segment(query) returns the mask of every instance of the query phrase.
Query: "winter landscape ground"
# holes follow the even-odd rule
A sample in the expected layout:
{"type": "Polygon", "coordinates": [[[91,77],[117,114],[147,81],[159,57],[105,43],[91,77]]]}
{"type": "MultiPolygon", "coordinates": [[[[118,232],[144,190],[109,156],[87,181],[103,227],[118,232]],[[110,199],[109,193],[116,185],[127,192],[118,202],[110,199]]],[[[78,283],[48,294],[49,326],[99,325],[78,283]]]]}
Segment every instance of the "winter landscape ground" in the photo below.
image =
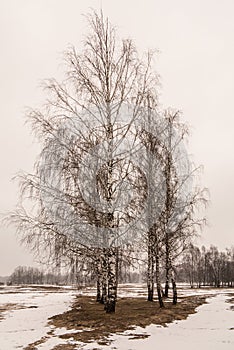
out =
{"type": "MultiPolygon", "coordinates": [[[[124,319],[133,317],[131,310],[129,316],[125,314],[129,312],[123,302],[134,300],[135,309],[142,307],[141,302],[155,309],[154,322],[149,314],[147,320],[133,318],[132,325],[128,327],[123,323],[116,328],[116,332],[105,333],[105,318],[102,325],[103,333],[103,339],[89,339],[85,342],[76,339],[86,339],[76,336],[83,332],[87,334],[94,331],[96,325],[90,321],[90,327],[83,328],[82,318],[79,321],[79,309],[83,308],[82,300],[95,308],[94,298],[96,289],[88,288],[77,291],[77,289],[68,287],[36,286],[6,286],[0,288],[0,350],[23,349],[27,350],[38,349],[81,349],[88,350],[105,349],[134,350],[149,349],[149,350],[173,347],[175,349],[210,349],[214,350],[234,348],[234,320],[233,313],[234,293],[233,289],[192,289],[186,286],[179,286],[179,304],[172,309],[170,299],[166,305],[165,310],[158,311],[156,303],[145,302],[146,298],[146,290],[144,285],[134,284],[120,285],[116,314],[108,317],[116,318],[118,324],[118,305],[124,319]],[[196,312],[194,314],[192,308],[186,311],[186,304],[193,305],[196,312]],[[170,318],[163,318],[162,314],[168,313],[170,318]],[[186,313],[192,313],[186,318],[186,313]],[[61,315],[51,319],[54,315],[61,315]],[[139,299],[139,305],[135,301],[139,299]]],[[[96,317],[97,323],[96,328],[101,327],[96,317]]]]}

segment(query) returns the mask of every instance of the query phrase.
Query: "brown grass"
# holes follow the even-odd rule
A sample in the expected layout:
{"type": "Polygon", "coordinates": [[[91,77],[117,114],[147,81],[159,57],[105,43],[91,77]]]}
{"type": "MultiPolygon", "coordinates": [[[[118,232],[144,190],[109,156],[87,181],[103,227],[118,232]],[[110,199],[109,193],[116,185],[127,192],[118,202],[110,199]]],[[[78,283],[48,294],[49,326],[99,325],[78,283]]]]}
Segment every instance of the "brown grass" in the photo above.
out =
{"type": "Polygon", "coordinates": [[[27,308],[29,308],[25,306],[20,304],[14,303],[6,303],[8,304],[4,304],[0,306],[0,320],[4,319],[5,318],[4,315],[5,312],[8,311],[23,309],[27,308]]]}
{"type": "MultiPolygon", "coordinates": [[[[115,314],[106,314],[103,310],[103,305],[97,303],[93,297],[86,296],[78,297],[73,305],[72,309],[62,314],[54,316],[50,319],[50,323],[57,327],[64,327],[70,330],[75,330],[71,333],[59,336],[64,339],[68,339],[72,337],[77,341],[87,343],[95,340],[101,345],[110,343],[108,336],[112,333],[121,333],[127,330],[133,329],[137,326],[146,327],[147,325],[154,324],[165,326],[172,321],[186,319],[188,315],[196,312],[195,309],[200,305],[205,303],[206,296],[193,296],[183,297],[179,299],[179,303],[175,306],[170,302],[165,302],[165,308],[160,308],[157,302],[148,302],[142,298],[123,298],[118,301],[115,314]]],[[[142,334],[132,334],[133,339],[147,337],[148,335],[144,333],[142,334]]],[[[71,349],[67,348],[63,344],[63,349],[71,349]]]]}
{"type": "Polygon", "coordinates": [[[230,309],[234,311],[234,304],[233,306],[234,302],[234,293],[231,293],[231,297],[227,302],[233,305],[230,306],[230,309]]]}

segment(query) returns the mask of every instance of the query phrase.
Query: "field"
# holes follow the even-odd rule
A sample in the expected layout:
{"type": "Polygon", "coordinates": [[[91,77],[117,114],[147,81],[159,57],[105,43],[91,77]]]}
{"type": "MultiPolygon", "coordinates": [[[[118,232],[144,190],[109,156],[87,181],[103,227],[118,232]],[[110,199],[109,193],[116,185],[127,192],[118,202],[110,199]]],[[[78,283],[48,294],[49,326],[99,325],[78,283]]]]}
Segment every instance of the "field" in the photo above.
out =
{"type": "Polygon", "coordinates": [[[46,349],[60,350],[79,349],[90,350],[99,349],[140,350],[144,349],[153,350],[172,347],[176,349],[213,349],[234,349],[234,319],[233,315],[234,293],[233,289],[191,289],[187,286],[180,286],[178,305],[173,306],[170,298],[166,303],[165,309],[159,309],[157,302],[146,302],[146,289],[144,285],[120,285],[118,293],[119,297],[115,314],[108,315],[103,312],[103,306],[95,302],[95,289],[89,288],[78,290],[71,287],[37,286],[18,286],[0,287],[0,350],[23,349],[27,350],[46,349]]]}

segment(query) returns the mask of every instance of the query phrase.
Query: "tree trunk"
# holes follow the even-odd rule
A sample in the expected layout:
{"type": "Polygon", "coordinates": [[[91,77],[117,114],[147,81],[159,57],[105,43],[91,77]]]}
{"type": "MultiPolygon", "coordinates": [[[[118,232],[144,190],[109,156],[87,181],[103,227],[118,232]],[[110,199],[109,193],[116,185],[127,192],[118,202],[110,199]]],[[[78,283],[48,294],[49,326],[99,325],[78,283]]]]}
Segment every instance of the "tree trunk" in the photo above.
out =
{"type": "Polygon", "coordinates": [[[159,269],[159,255],[157,247],[156,250],[155,263],[156,277],[156,282],[158,298],[159,303],[160,307],[161,308],[165,307],[164,306],[161,290],[160,272],[159,269]]]}
{"type": "Polygon", "coordinates": [[[166,262],[165,266],[166,264],[165,271],[166,269],[166,274],[165,279],[166,277],[165,286],[164,297],[168,298],[169,292],[169,281],[170,265],[169,250],[168,233],[166,233],[166,262]]]}
{"type": "Polygon", "coordinates": [[[166,279],[164,293],[164,297],[167,298],[168,298],[169,294],[169,278],[168,280],[169,275],[167,272],[166,277],[166,279]]]}
{"type": "Polygon", "coordinates": [[[100,303],[102,304],[106,304],[107,294],[107,285],[106,280],[103,280],[102,283],[102,291],[100,303]]]}
{"type": "Polygon", "coordinates": [[[147,277],[148,297],[148,301],[153,301],[154,291],[154,256],[152,246],[149,242],[148,251],[148,260],[147,277]]]}
{"type": "Polygon", "coordinates": [[[101,282],[102,274],[102,270],[101,255],[98,259],[97,257],[96,269],[97,275],[97,281],[96,288],[97,286],[96,295],[96,300],[97,302],[101,302],[101,282]]]}
{"type": "Polygon", "coordinates": [[[173,305],[176,305],[177,303],[177,289],[175,280],[172,278],[171,282],[172,280],[173,295],[173,305]]]}
{"type": "Polygon", "coordinates": [[[103,249],[101,257],[101,268],[102,272],[101,283],[101,298],[100,303],[105,305],[106,304],[107,294],[107,278],[108,280],[107,271],[107,258],[106,251],[107,250],[103,249]]]}
{"type": "MultiPolygon", "coordinates": [[[[106,101],[106,112],[107,124],[106,133],[108,145],[107,150],[109,157],[107,164],[106,195],[106,199],[110,206],[108,213],[106,225],[109,229],[110,236],[111,238],[112,230],[115,226],[113,209],[111,203],[113,199],[113,159],[113,122],[111,117],[110,98],[109,73],[108,69],[106,72],[106,85],[107,93],[105,103],[106,101]]],[[[107,256],[107,295],[105,303],[105,309],[107,313],[114,313],[115,309],[117,294],[117,258],[116,249],[111,246],[111,242],[108,236],[107,243],[108,241],[107,256]]]]}
{"type": "Polygon", "coordinates": [[[101,302],[101,288],[100,275],[98,275],[97,280],[97,287],[96,300],[97,302],[101,302]]]}
{"type": "Polygon", "coordinates": [[[108,267],[107,272],[108,270],[108,291],[105,306],[106,313],[114,313],[115,311],[116,302],[117,294],[117,276],[116,259],[116,249],[114,248],[109,248],[108,251],[107,265],[108,267]]]}

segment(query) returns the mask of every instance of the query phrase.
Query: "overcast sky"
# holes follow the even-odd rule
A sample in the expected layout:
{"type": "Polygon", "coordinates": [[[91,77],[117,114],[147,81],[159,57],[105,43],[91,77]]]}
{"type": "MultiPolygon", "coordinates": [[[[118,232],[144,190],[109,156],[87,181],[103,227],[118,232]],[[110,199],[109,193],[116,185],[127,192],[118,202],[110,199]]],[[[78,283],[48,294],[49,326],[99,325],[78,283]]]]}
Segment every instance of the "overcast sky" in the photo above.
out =
{"type": "MultiPolygon", "coordinates": [[[[0,212],[4,213],[15,208],[17,201],[17,186],[11,182],[11,178],[20,170],[31,171],[38,151],[28,128],[24,124],[24,106],[38,106],[43,100],[43,95],[38,86],[44,78],[55,77],[59,79],[62,75],[62,52],[70,43],[82,50],[82,38],[88,28],[82,14],[88,13],[90,7],[98,10],[101,6],[113,24],[117,26],[120,37],[132,37],[140,51],[156,47],[160,52],[155,63],[155,68],[161,77],[160,99],[163,106],[170,106],[182,110],[185,119],[191,126],[191,133],[189,149],[196,164],[204,164],[203,184],[209,188],[211,196],[211,204],[206,214],[210,224],[204,231],[198,244],[213,244],[222,249],[234,244],[233,236],[234,182],[234,120],[233,113],[234,91],[234,0],[146,0],[142,1],[132,0],[13,0],[0,0],[0,114],[1,118],[0,131],[0,212]]],[[[0,275],[10,274],[17,265],[32,265],[32,256],[18,244],[13,228],[7,228],[0,226],[0,275]]]]}

